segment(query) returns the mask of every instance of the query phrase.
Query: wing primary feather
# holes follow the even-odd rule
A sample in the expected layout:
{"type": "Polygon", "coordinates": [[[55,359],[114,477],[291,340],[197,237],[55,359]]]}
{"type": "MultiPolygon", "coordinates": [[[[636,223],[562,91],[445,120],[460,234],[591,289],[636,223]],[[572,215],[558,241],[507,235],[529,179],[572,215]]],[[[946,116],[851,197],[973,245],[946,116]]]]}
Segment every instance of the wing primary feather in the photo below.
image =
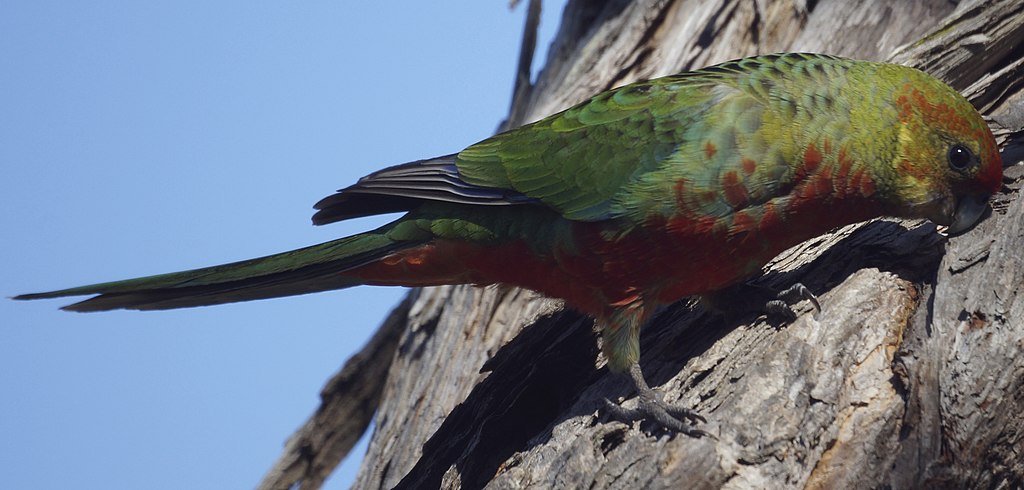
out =
{"type": "Polygon", "coordinates": [[[324,198],[313,206],[318,210],[313,217],[314,224],[319,225],[364,216],[412,210],[426,202],[443,202],[472,205],[500,206],[524,204],[538,204],[538,200],[511,189],[481,186],[465,182],[459,172],[456,163],[456,154],[416,161],[383,169],[363,177],[355,184],[324,198]]]}

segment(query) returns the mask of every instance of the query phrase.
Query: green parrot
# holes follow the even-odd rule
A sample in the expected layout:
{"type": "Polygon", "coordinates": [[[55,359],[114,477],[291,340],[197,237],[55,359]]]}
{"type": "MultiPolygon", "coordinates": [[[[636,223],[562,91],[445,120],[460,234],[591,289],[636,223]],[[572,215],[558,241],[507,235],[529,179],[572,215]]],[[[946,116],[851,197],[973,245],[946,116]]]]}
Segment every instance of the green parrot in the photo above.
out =
{"type": "Polygon", "coordinates": [[[560,113],[492,137],[453,154],[382,169],[315,204],[314,225],[370,215],[405,211],[405,215],[375,230],[294,251],[207,268],[18,296],[18,300],[97,295],[63,308],[72,311],[181,308],[310,293],[367,284],[414,286],[505,283],[542,292],[594,317],[603,337],[603,351],[612,370],[629,374],[640,397],[639,409],[631,412],[612,405],[612,416],[650,419],[672,430],[698,436],[700,416],[687,408],[670,406],[646,383],[638,365],[640,328],[657,307],[694,295],[707,295],[752,278],[779,252],[839,226],[883,216],[930,219],[954,234],[967,230],[982,216],[990,196],[1002,187],[1002,166],[995,140],[979,113],[956,91],[927,74],[908,67],[811,54],[778,54],[743,59],[608,90],[560,113]]]}

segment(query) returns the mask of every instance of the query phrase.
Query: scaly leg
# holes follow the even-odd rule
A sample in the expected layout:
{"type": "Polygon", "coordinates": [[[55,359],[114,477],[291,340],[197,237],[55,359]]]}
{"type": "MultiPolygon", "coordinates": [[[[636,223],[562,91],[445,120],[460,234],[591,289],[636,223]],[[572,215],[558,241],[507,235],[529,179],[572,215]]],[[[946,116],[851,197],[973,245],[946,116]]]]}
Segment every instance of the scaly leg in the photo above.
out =
{"type": "MultiPolygon", "coordinates": [[[[698,423],[706,423],[706,419],[690,408],[667,404],[660,393],[648,385],[639,366],[639,331],[647,316],[644,306],[638,301],[617,309],[600,322],[604,342],[603,349],[608,358],[610,370],[628,373],[638,396],[638,406],[634,409],[627,409],[606,399],[606,406],[611,417],[621,421],[646,420],[654,422],[667,429],[694,437],[706,436],[708,433],[696,427],[698,423]]],[[[780,292],[759,286],[743,285],[739,287],[742,291],[740,304],[731,306],[760,305],[759,311],[785,317],[791,320],[797,317],[790,306],[804,299],[811,302],[816,314],[821,310],[818,300],[804,285],[798,283],[780,292]]]]}
{"type": "Polygon", "coordinates": [[[602,327],[603,349],[609,361],[609,366],[612,371],[628,373],[638,396],[638,406],[634,409],[627,409],[606,399],[606,406],[611,417],[621,421],[646,420],[654,422],[667,429],[694,437],[710,435],[694,426],[699,422],[707,422],[704,418],[690,408],[671,405],[665,402],[661,393],[651,388],[647,383],[639,365],[639,331],[647,316],[642,306],[638,302],[631,305],[617,309],[605,319],[599,321],[602,327]]]}

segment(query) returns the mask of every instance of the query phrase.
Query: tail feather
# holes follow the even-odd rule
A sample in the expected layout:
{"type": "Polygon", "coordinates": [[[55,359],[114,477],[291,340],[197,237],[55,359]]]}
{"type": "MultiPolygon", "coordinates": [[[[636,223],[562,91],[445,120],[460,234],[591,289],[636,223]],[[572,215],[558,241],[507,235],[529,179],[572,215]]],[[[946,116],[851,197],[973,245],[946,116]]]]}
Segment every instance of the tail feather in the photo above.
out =
{"type": "MultiPolygon", "coordinates": [[[[432,239],[431,231],[413,226],[393,239],[389,233],[404,222],[403,218],[374,231],[289,252],[223,265],[173,273],[18,296],[13,299],[25,300],[87,295],[96,296],[62,308],[71,311],[100,311],[116,309],[154,310],[192,307],[310,293],[364,284],[360,278],[346,272],[371,263],[392,253],[422,244],[432,239]]],[[[455,154],[403,164],[384,169],[360,179],[357,183],[323,199],[315,205],[314,224],[323,224],[357,217],[403,211],[415,212],[425,204],[473,207],[492,206],[506,208],[517,205],[536,205],[537,201],[514,190],[481,186],[465,181],[459,174],[455,154]]],[[[412,286],[464,280],[458,272],[441,267],[426,275],[421,274],[407,281],[412,286]]],[[[388,284],[406,284],[405,279],[392,276],[388,284]]],[[[388,276],[392,273],[376,271],[388,276]]]]}
{"type": "Polygon", "coordinates": [[[64,310],[86,312],[120,309],[153,310],[203,306],[317,292],[354,286],[363,282],[357,277],[343,273],[377,260],[395,251],[421,244],[421,241],[393,241],[379,230],[274,255],[227,264],[186,271],[84,286],[48,292],[19,295],[13,299],[25,300],[87,295],[98,295],[89,299],[63,307],[64,310]]]}

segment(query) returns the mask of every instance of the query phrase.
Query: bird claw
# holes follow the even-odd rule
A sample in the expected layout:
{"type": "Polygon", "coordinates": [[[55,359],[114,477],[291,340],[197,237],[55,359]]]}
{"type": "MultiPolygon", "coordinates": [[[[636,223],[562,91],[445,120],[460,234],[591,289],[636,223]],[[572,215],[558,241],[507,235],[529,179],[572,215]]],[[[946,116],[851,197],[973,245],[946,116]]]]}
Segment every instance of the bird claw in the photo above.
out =
{"type": "Polygon", "coordinates": [[[608,412],[611,418],[627,423],[638,420],[652,422],[667,430],[696,438],[707,436],[714,438],[711,434],[696,427],[697,423],[707,423],[706,419],[695,411],[689,408],[677,405],[671,405],[665,402],[661,393],[649,387],[643,377],[638,365],[632,365],[629,373],[634,383],[638,396],[638,404],[636,408],[628,409],[607,399],[604,400],[608,412]]]}
{"type": "Polygon", "coordinates": [[[709,433],[696,427],[697,423],[706,423],[706,419],[691,409],[676,405],[670,405],[663,401],[656,391],[651,390],[654,398],[641,395],[637,408],[626,408],[605,398],[606,408],[611,418],[628,423],[634,421],[647,421],[652,422],[667,430],[696,438],[707,436],[712,437],[709,433]]]}
{"type": "Polygon", "coordinates": [[[796,319],[796,315],[791,306],[803,300],[807,300],[812,304],[815,318],[821,311],[821,307],[817,298],[807,287],[800,283],[795,283],[790,287],[777,293],[775,299],[768,301],[764,306],[764,312],[768,314],[781,316],[791,321],[796,319]]]}
{"type": "MultiPolygon", "coordinates": [[[[638,401],[636,408],[628,409],[607,399],[604,400],[610,418],[628,423],[636,420],[652,422],[671,432],[680,433],[696,438],[707,436],[714,438],[711,434],[696,426],[707,423],[705,418],[692,409],[667,403],[661,393],[649,387],[638,364],[634,362],[627,370],[637,393],[638,401]]],[[[822,309],[817,298],[807,287],[800,283],[796,283],[784,290],[777,292],[761,286],[743,285],[744,290],[760,293],[755,297],[749,298],[745,304],[749,307],[759,303],[763,312],[784,317],[790,321],[795,320],[797,316],[791,306],[805,299],[813,305],[815,319],[822,309]],[[764,302],[765,292],[770,300],[764,302]]]]}
{"type": "Polygon", "coordinates": [[[784,318],[787,321],[791,321],[795,320],[797,316],[790,305],[786,301],[779,299],[771,300],[765,303],[764,308],[764,313],[784,318]]]}
{"type": "Polygon", "coordinates": [[[788,304],[793,304],[802,300],[808,300],[812,305],[816,313],[820,313],[821,307],[817,297],[805,286],[801,283],[795,283],[790,287],[778,293],[777,299],[785,302],[788,304]]]}

